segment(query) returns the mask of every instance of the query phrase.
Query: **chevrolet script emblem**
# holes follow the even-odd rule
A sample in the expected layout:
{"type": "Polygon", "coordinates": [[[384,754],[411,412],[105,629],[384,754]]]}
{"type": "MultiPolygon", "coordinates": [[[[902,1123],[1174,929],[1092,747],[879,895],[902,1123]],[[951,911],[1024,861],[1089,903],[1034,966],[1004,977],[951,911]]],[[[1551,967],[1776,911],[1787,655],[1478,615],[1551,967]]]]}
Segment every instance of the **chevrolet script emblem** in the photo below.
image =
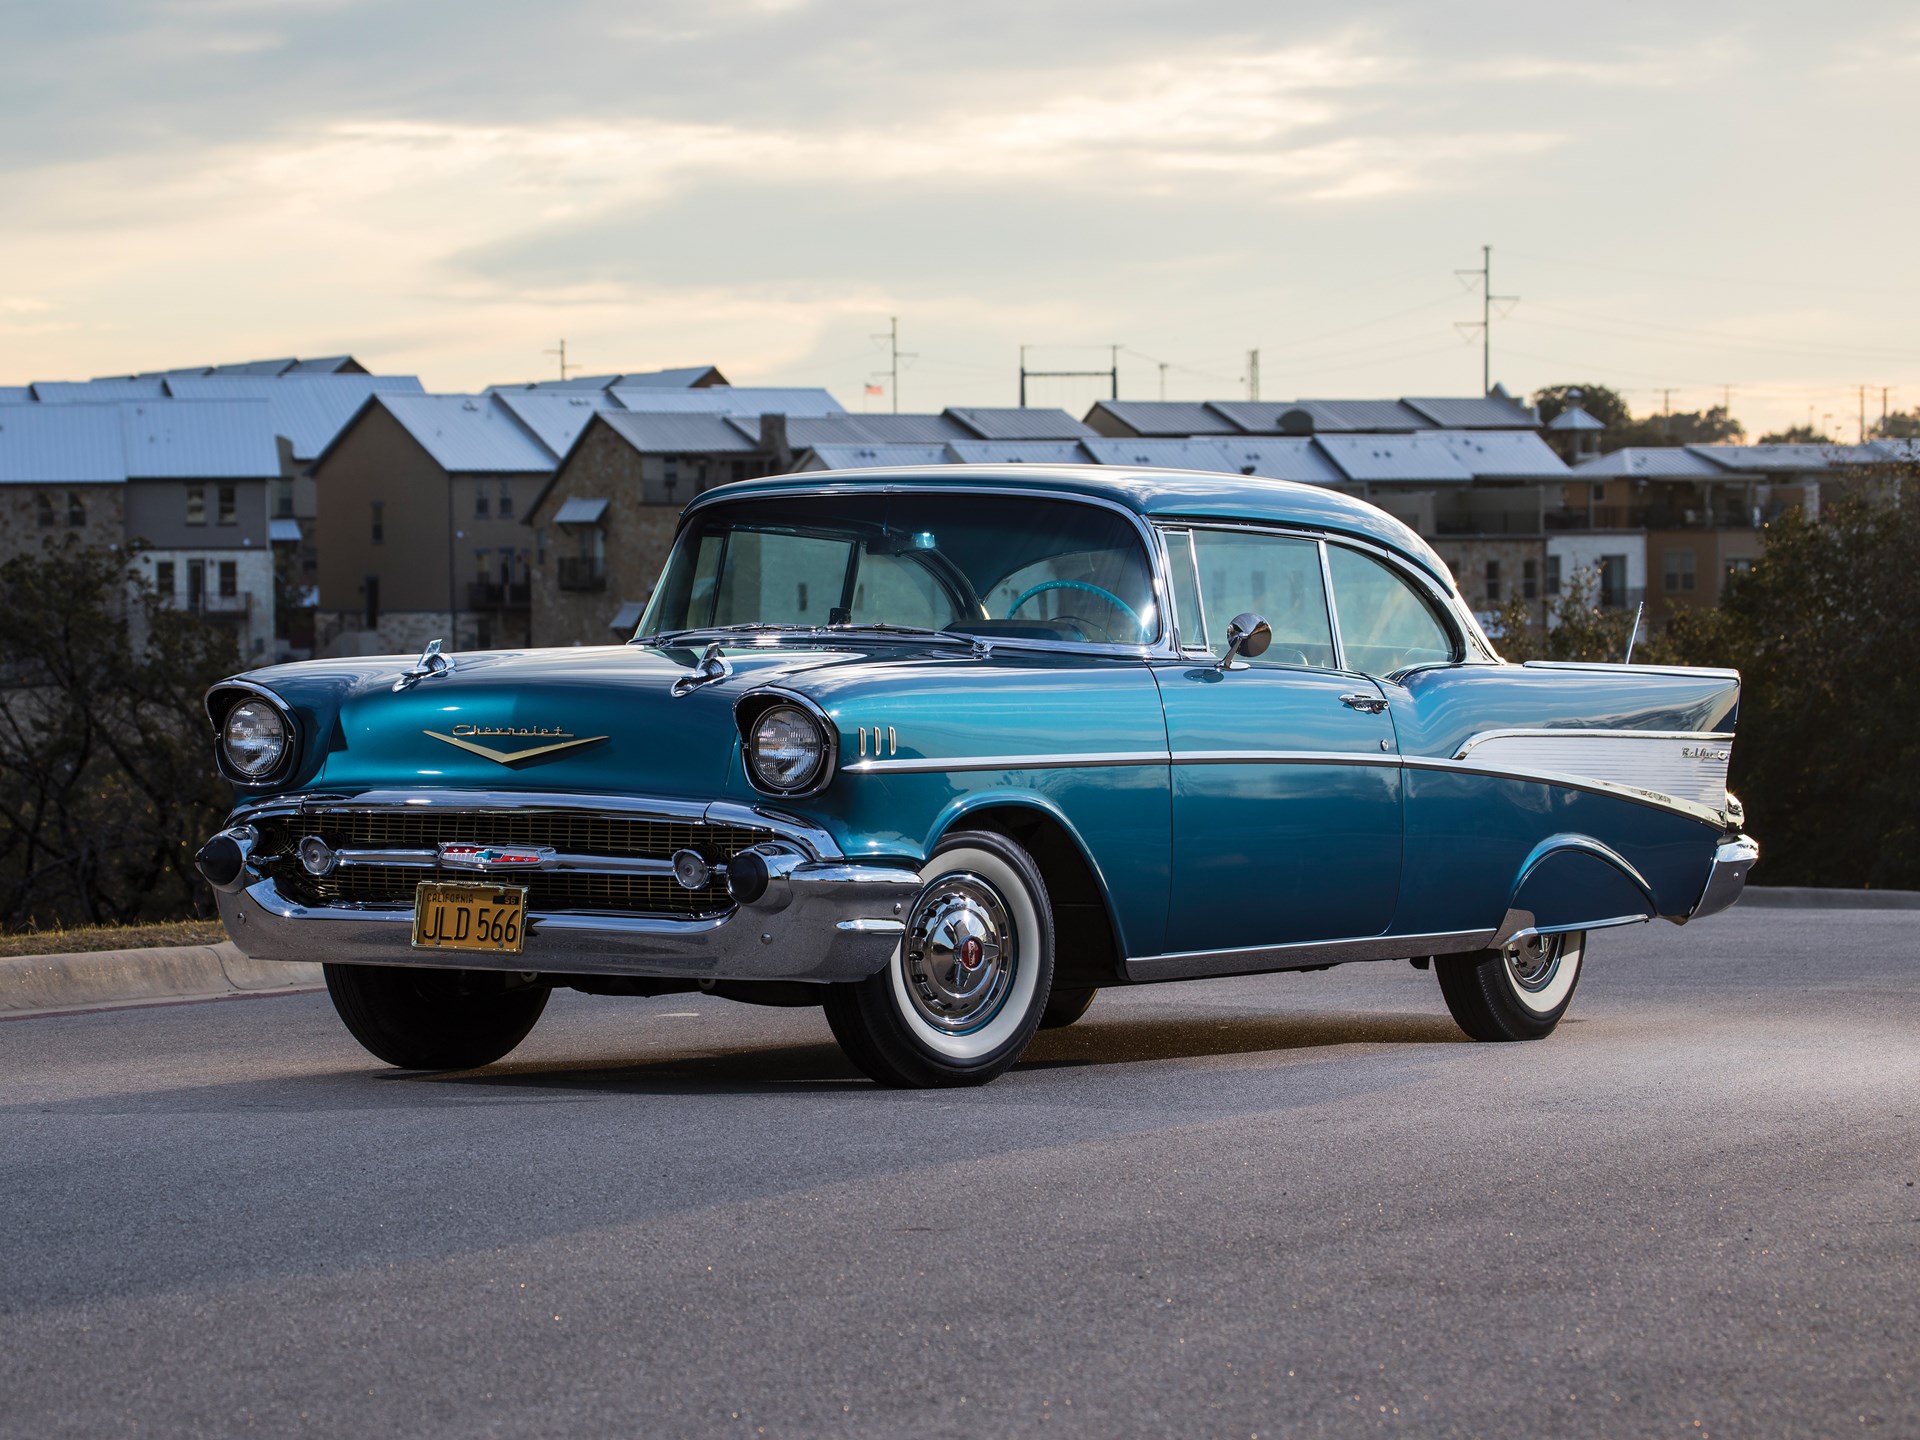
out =
{"type": "Polygon", "coordinates": [[[558,727],[495,727],[460,724],[452,727],[453,733],[445,734],[428,730],[421,733],[502,765],[512,765],[604,741],[608,736],[577,737],[558,727]],[[540,742],[514,750],[506,750],[479,743],[476,737],[510,737],[531,739],[540,742]]]}

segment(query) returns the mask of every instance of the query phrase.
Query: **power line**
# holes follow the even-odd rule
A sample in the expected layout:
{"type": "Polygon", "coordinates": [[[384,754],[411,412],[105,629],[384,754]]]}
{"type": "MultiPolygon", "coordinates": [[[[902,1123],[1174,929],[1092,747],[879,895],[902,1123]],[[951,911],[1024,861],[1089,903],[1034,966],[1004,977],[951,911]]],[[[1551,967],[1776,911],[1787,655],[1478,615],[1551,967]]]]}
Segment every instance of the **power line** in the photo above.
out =
{"type": "MultiPolygon", "coordinates": [[[[1020,348],[1019,390],[1019,408],[1026,408],[1028,391],[1027,383],[1030,378],[1107,378],[1110,382],[1110,399],[1118,400],[1118,356],[1125,346],[1114,344],[1103,347],[1109,351],[1110,367],[1106,370],[1033,370],[1028,368],[1026,361],[1027,352],[1033,346],[1022,344],[1020,348]]],[[[1053,347],[1058,348],[1091,348],[1087,347],[1053,347]]]]}

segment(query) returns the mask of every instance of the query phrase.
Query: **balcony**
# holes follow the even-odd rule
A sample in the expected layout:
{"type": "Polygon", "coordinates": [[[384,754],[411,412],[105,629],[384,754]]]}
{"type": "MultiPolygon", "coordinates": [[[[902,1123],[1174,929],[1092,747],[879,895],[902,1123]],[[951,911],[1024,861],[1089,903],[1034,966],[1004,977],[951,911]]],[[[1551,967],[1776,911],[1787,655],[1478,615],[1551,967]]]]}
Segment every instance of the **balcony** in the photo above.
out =
{"type": "Polygon", "coordinates": [[[600,592],[606,589],[605,565],[603,558],[588,556],[564,556],[558,558],[557,583],[561,590],[584,592],[600,592]]]}
{"type": "Polygon", "coordinates": [[[1563,507],[1547,510],[1544,514],[1545,528],[1550,531],[1576,531],[1589,530],[1604,531],[1641,530],[1647,527],[1649,508],[1644,506],[1629,507],[1600,505],[1588,507],[1563,507]]]}
{"type": "Polygon", "coordinates": [[[508,583],[493,581],[474,581],[468,586],[467,608],[478,610],[524,608],[530,605],[530,587],[527,581],[508,583]]]}

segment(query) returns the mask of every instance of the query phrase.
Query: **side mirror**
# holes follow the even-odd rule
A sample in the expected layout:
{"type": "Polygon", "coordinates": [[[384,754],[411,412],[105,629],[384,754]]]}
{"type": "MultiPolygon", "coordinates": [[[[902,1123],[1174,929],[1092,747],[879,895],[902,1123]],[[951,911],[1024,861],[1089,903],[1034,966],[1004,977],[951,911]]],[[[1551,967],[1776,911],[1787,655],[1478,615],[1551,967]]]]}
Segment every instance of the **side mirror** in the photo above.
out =
{"type": "Polygon", "coordinates": [[[1271,627],[1265,618],[1253,612],[1243,612],[1229,621],[1226,648],[1218,666],[1222,671],[1231,669],[1236,658],[1256,658],[1266,652],[1272,640],[1271,627]]]}

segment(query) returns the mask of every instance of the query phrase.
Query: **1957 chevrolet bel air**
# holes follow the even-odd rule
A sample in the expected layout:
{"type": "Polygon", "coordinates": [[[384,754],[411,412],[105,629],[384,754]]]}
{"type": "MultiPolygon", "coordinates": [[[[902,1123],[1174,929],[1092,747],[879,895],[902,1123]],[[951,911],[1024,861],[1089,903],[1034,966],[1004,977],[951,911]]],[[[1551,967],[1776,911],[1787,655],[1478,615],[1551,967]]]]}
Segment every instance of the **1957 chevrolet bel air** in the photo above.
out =
{"type": "Polygon", "coordinates": [[[470,1067],[498,1060],[528,1034],[555,985],[619,996],[701,989],[746,1002],[820,1005],[852,1061],[887,1085],[978,1084],[1011,1067],[1040,1026],[1072,1023],[1102,987],[1401,958],[1433,969],[1457,1023],[1482,1041],[1545,1037],[1569,1006],[1593,930],[1661,917],[1681,924],[1730,906],[1758,854],[1725,783],[1740,686],[1733,671],[1503,663],[1430,547],[1377,507],[1321,489],[1248,477],[1090,468],[942,468],[774,477],[719,487],[691,504],[636,637],[620,647],[302,662],[255,671],[213,687],[207,707],[239,806],[198,856],[232,938],[253,958],[321,961],[341,1019],[373,1055],[404,1068],[470,1067]]]}

